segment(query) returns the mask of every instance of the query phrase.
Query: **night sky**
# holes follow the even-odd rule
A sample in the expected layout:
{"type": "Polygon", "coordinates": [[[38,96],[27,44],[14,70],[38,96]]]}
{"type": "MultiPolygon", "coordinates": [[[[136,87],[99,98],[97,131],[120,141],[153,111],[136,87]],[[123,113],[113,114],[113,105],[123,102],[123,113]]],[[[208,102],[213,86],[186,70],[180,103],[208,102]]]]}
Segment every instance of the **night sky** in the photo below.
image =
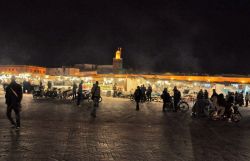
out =
{"type": "Polygon", "coordinates": [[[124,66],[138,71],[153,72],[178,72],[219,74],[221,73],[250,74],[250,5],[249,0],[153,0],[148,2],[140,0],[81,0],[77,1],[71,0],[66,1],[64,0],[21,0],[17,1],[8,0],[0,2],[0,64],[27,64],[51,67],[66,65],[72,65],[78,63],[111,64],[117,47],[123,47],[124,66]]]}

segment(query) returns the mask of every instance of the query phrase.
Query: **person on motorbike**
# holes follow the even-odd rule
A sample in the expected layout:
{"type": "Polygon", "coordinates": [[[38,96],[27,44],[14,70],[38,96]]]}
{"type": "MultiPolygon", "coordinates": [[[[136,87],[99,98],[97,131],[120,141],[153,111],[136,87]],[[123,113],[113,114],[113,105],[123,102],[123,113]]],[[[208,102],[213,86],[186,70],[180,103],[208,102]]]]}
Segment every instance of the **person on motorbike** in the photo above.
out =
{"type": "Polygon", "coordinates": [[[212,103],[214,109],[215,108],[216,108],[217,105],[218,107],[217,103],[217,99],[218,95],[215,89],[213,89],[213,93],[210,99],[212,103]]]}
{"type": "Polygon", "coordinates": [[[117,97],[121,97],[122,95],[122,89],[120,88],[118,88],[117,93],[117,97]]]}
{"type": "Polygon", "coordinates": [[[174,112],[177,112],[178,105],[181,99],[181,92],[177,89],[176,85],[173,90],[174,94],[173,98],[174,96],[174,112]]]}
{"type": "Polygon", "coordinates": [[[231,107],[234,103],[234,97],[233,92],[228,92],[228,93],[227,97],[228,95],[226,102],[225,110],[224,114],[229,120],[230,122],[231,110],[230,109],[231,107]]]}
{"type": "Polygon", "coordinates": [[[218,118],[222,118],[223,114],[224,116],[225,109],[227,105],[227,103],[225,99],[223,94],[222,93],[218,95],[217,100],[217,107],[216,105],[217,112],[217,116],[218,118]]]}
{"type": "Polygon", "coordinates": [[[164,88],[163,92],[162,93],[161,97],[163,100],[163,106],[162,111],[165,112],[165,109],[168,107],[166,106],[171,104],[171,97],[169,93],[167,88],[164,88]]]}

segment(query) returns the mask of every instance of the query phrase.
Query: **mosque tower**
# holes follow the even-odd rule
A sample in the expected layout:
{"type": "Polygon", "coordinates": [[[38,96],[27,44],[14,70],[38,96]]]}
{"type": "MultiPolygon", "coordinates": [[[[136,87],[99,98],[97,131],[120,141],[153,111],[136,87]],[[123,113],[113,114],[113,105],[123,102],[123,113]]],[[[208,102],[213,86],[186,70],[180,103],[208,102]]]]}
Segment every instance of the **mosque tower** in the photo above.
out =
{"type": "Polygon", "coordinates": [[[115,54],[115,58],[113,58],[113,72],[117,74],[117,73],[121,73],[123,68],[123,61],[121,57],[122,49],[123,48],[118,48],[115,54]]]}

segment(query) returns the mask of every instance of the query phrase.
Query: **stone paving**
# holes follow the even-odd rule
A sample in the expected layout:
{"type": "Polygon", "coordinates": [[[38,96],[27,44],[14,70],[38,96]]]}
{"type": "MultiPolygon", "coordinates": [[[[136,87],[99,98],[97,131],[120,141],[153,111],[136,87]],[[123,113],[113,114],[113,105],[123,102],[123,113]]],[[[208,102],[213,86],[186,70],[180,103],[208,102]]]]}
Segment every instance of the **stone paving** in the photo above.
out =
{"type": "Polygon", "coordinates": [[[199,161],[250,161],[250,112],[247,108],[241,109],[244,119],[238,124],[219,121],[210,121],[206,119],[198,119],[194,120],[190,118],[190,113],[161,113],[161,103],[144,103],[141,107],[140,111],[135,111],[135,104],[129,100],[108,98],[104,97],[104,101],[101,103],[97,113],[97,118],[93,119],[90,115],[92,104],[86,101],[79,107],[72,103],[55,100],[34,100],[29,96],[25,96],[23,102],[22,119],[20,131],[16,131],[10,128],[10,124],[6,118],[5,113],[6,109],[4,103],[4,98],[0,97],[0,161],[111,161],[115,160],[120,161],[199,161]]]}

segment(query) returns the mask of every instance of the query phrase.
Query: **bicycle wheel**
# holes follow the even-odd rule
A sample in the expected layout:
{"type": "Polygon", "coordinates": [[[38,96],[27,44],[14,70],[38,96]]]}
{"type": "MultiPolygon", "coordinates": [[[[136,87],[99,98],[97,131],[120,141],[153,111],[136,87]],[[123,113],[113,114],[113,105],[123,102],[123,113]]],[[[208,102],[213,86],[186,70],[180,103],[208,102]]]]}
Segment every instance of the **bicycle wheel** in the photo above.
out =
{"type": "Polygon", "coordinates": [[[178,106],[180,111],[183,112],[187,112],[189,110],[189,106],[187,102],[181,101],[183,102],[180,102],[178,106]]]}
{"type": "Polygon", "coordinates": [[[240,113],[234,113],[236,114],[232,114],[231,118],[233,122],[237,123],[238,122],[242,119],[242,117],[240,113]]]}

